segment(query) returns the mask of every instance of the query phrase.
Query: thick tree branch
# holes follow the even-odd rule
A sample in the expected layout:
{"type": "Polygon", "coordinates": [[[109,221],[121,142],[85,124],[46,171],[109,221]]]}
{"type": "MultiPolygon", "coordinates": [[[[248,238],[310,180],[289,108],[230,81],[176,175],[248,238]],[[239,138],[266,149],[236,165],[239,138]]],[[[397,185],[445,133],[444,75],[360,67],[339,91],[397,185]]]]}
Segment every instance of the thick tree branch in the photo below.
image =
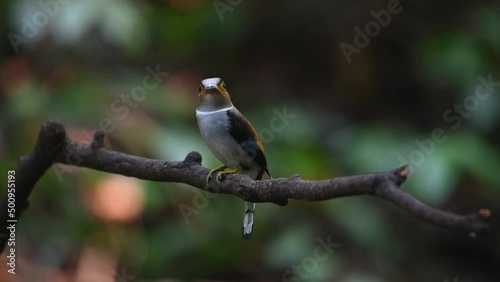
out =
{"type": "MultiPolygon", "coordinates": [[[[281,178],[270,180],[255,181],[239,175],[230,175],[219,184],[212,180],[208,187],[204,182],[209,170],[201,165],[201,155],[197,152],[190,152],[183,161],[166,161],[143,158],[106,149],[103,144],[104,136],[103,132],[97,132],[91,144],[78,143],[67,138],[63,125],[56,121],[48,121],[41,128],[35,148],[29,155],[21,158],[16,171],[16,209],[15,218],[18,219],[28,202],[28,198],[37,181],[54,162],[104,171],[147,180],[184,183],[209,192],[235,195],[244,200],[255,202],[271,202],[282,206],[287,204],[289,199],[317,201],[349,196],[368,194],[388,200],[422,219],[439,226],[455,230],[459,230],[479,235],[485,234],[488,229],[487,220],[490,216],[490,211],[486,209],[467,215],[460,215],[440,210],[429,206],[414,198],[399,187],[405,180],[409,172],[407,165],[390,171],[337,178],[318,181],[303,180],[297,175],[287,178],[281,178]]],[[[0,205],[0,230],[5,235],[0,237],[0,252],[4,247],[8,238],[8,221],[13,219],[8,212],[8,198],[6,194],[0,205]]]]}

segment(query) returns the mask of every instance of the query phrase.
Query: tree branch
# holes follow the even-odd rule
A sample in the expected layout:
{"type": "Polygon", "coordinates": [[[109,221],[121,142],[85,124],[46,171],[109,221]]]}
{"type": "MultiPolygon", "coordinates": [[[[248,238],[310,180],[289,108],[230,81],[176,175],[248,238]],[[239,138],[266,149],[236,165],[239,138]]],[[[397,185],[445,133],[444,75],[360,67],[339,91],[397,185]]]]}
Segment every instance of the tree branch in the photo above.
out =
{"type": "MultiPolygon", "coordinates": [[[[486,233],[488,229],[487,219],[492,215],[487,208],[468,215],[460,215],[440,210],[429,206],[414,198],[399,187],[405,181],[409,172],[408,165],[390,171],[329,179],[318,181],[303,180],[297,175],[287,178],[281,178],[270,180],[255,181],[240,175],[230,175],[219,184],[213,180],[206,186],[205,180],[210,170],[201,165],[201,155],[197,152],[190,152],[183,161],[166,161],[149,159],[109,150],[104,147],[104,134],[97,131],[91,144],[85,144],[69,140],[62,124],[56,121],[47,121],[41,129],[34,150],[28,155],[21,158],[16,171],[16,183],[15,202],[16,206],[15,219],[19,218],[22,212],[27,206],[29,196],[37,181],[54,162],[93,169],[153,181],[185,183],[200,189],[214,193],[230,194],[251,202],[269,202],[284,206],[291,199],[310,201],[317,201],[364,194],[376,196],[390,201],[424,220],[439,226],[455,230],[465,231],[474,234],[481,235],[486,233]]],[[[5,246],[9,233],[7,228],[13,218],[8,211],[8,198],[6,193],[0,205],[0,231],[4,232],[0,239],[0,252],[5,246]]]]}

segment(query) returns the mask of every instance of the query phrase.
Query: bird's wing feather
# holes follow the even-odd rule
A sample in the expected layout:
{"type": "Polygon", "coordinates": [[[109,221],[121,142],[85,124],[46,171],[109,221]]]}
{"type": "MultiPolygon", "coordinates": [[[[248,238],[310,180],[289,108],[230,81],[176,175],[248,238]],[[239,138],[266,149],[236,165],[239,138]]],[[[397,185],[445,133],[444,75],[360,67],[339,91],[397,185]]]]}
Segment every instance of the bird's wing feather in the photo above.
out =
{"type": "Polygon", "coordinates": [[[228,130],[232,136],[249,155],[253,156],[254,160],[258,164],[262,167],[262,173],[260,173],[259,178],[262,178],[264,171],[267,171],[267,163],[262,144],[257,135],[256,131],[250,123],[236,108],[233,108],[229,110],[228,109],[227,113],[229,120],[229,126],[228,130]]]}

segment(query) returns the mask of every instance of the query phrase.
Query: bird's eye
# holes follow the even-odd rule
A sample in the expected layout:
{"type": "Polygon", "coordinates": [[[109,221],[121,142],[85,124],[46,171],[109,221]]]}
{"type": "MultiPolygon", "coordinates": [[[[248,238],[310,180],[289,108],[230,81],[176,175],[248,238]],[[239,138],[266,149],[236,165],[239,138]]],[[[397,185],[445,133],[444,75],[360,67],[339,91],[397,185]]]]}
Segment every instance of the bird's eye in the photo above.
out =
{"type": "Polygon", "coordinates": [[[224,82],[222,82],[221,85],[224,90],[226,90],[226,86],[224,82]]]}
{"type": "Polygon", "coordinates": [[[203,91],[202,90],[202,86],[200,84],[199,88],[199,92],[203,91]]]}

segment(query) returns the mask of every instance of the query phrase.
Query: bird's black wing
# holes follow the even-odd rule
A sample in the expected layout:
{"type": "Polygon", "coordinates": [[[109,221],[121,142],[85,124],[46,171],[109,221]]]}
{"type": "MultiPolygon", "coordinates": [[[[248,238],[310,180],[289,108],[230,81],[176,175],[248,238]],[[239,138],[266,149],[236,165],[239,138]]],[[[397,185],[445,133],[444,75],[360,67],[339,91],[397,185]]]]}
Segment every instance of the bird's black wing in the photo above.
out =
{"type": "Polygon", "coordinates": [[[228,129],[231,135],[240,145],[254,160],[258,164],[269,174],[267,170],[267,163],[266,159],[261,142],[258,139],[257,134],[255,130],[245,117],[238,112],[235,108],[226,111],[229,119],[229,127],[228,129]]]}

